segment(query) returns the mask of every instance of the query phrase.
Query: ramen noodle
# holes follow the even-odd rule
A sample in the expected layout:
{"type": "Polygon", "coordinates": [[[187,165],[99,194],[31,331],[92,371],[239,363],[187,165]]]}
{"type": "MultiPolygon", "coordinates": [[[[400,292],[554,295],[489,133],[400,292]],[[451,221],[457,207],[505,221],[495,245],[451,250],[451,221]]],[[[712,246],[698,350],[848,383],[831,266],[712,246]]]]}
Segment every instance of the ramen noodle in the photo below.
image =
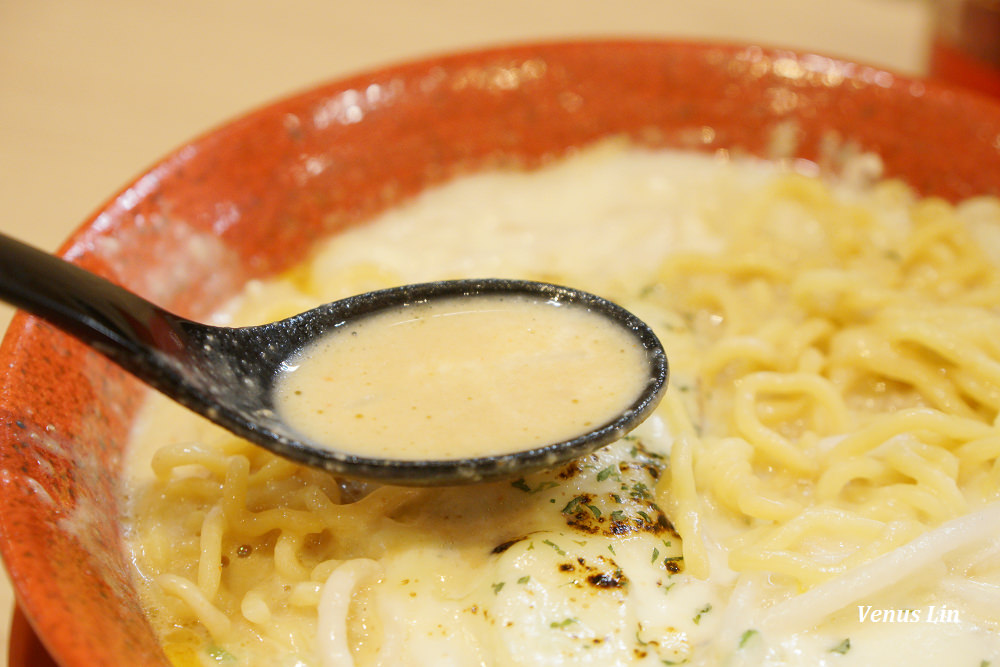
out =
{"type": "Polygon", "coordinates": [[[956,205],[917,196],[900,182],[809,174],[808,167],[608,144],[534,171],[478,174],[457,179],[328,241],[308,262],[276,281],[252,284],[226,317],[239,324],[274,320],[347,295],[398,284],[464,277],[506,277],[563,283],[601,295],[630,309],[655,329],[671,361],[671,385],[656,412],[625,439],[555,470],[478,486],[426,489],[380,486],[339,479],[262,452],[155,396],[134,437],[128,537],[148,615],[172,664],[350,667],[416,665],[1000,665],[1000,311],[1000,202],[982,197],[956,205]]]}

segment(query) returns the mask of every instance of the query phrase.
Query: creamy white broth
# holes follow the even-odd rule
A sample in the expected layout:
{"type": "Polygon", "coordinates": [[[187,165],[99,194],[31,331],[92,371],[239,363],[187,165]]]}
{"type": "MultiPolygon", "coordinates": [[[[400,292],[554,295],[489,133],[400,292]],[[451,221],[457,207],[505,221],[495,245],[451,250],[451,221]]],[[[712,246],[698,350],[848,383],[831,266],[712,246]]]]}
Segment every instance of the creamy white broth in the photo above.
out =
{"type": "Polygon", "coordinates": [[[488,275],[572,284],[620,303],[653,327],[671,358],[672,385],[658,410],[628,438],[567,466],[520,479],[461,489],[357,488],[267,456],[156,398],[134,437],[129,536],[144,600],[167,652],[178,667],[218,664],[343,667],[379,665],[741,665],[1000,664],[1000,550],[995,530],[969,530],[952,523],[995,510],[999,486],[990,476],[995,414],[988,383],[921,345],[938,336],[978,352],[986,370],[996,357],[993,312],[975,303],[991,302],[994,268],[979,264],[975,247],[995,243],[1000,204],[985,198],[956,207],[919,199],[896,182],[847,187],[785,173],[775,164],[610,146],[598,148],[536,172],[485,174],[457,180],[328,241],[306,265],[286,279],[251,285],[229,318],[233,324],[268,322],[350,294],[406,283],[488,275]],[[931,395],[899,378],[898,371],[931,360],[935,383],[957,375],[961,390],[942,383],[931,395]],[[864,565],[896,554],[900,578],[865,577],[864,565]],[[891,610],[921,610],[918,621],[886,620],[891,610]],[[946,536],[911,552],[900,551],[939,530],[946,536]],[[885,359],[891,379],[858,364],[885,359]],[[940,623],[930,608],[956,610],[940,623]],[[880,331],[908,338],[880,339],[880,331]]]}
{"type": "Polygon", "coordinates": [[[412,460],[464,459],[503,455],[570,440],[615,420],[639,398],[649,381],[649,364],[644,348],[630,331],[604,316],[579,305],[524,296],[479,295],[412,304],[365,317],[333,330],[289,359],[275,386],[275,403],[281,418],[313,442],[335,451],[372,458],[412,460]]]}

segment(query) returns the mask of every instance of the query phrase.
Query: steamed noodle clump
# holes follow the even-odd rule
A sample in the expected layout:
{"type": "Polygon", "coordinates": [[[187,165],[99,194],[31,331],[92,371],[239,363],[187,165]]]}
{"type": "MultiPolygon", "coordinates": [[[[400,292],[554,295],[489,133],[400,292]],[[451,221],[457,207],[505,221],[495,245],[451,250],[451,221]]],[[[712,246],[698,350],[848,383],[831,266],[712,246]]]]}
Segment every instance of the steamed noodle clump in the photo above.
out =
{"type": "Polygon", "coordinates": [[[850,184],[794,173],[781,165],[604,145],[535,172],[483,174],[459,179],[329,241],[314,258],[279,281],[252,285],[231,314],[236,324],[272,320],[350,293],[432,279],[493,276],[548,280],[596,292],[634,311],[658,332],[671,360],[671,388],[656,414],[626,439],[557,471],[479,487],[419,490],[352,483],[278,459],[156,399],[135,438],[129,538],[150,617],[174,665],[658,665],[977,664],[1000,660],[1000,427],[1000,202],[985,197],[956,205],[916,196],[900,182],[850,184]]]}

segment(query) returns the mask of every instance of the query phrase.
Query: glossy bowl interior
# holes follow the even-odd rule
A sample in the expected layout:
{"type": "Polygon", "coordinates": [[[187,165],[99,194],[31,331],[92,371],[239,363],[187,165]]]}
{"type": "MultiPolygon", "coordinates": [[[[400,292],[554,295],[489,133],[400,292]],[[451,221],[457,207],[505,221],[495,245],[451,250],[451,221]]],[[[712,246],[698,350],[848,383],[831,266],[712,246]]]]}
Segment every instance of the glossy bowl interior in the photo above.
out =
{"type": "MultiPolygon", "coordinates": [[[[1000,194],[1000,105],[946,88],[823,57],[749,47],[629,41],[530,45],[449,56],[386,69],[319,87],[245,116],[180,148],[112,199],[69,240],[61,252],[70,259],[122,283],[174,311],[194,318],[205,316],[252,278],[271,275],[304,259],[312,243],[456,174],[492,167],[536,165],[607,135],[625,135],[643,144],[772,156],[781,153],[827,164],[845,151],[866,150],[882,155],[887,175],[901,177],[925,194],[954,199],[978,193],[1000,194]]],[[[138,604],[121,544],[117,482],[128,430],[143,393],[139,385],[96,354],[37,320],[18,314],[0,349],[0,540],[21,608],[54,657],[64,666],[167,664],[138,604]]]]}

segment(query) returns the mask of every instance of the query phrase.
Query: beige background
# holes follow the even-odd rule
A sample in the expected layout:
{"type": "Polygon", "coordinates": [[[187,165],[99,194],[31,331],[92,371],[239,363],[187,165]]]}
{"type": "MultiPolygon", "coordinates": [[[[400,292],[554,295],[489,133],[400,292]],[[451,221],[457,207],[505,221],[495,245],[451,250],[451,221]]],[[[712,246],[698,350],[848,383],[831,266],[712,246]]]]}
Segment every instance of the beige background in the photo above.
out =
{"type": "MultiPolygon", "coordinates": [[[[824,52],[916,75],[924,71],[931,0],[507,0],[503,2],[466,0],[107,0],[1,0],[0,5],[0,231],[52,251],[69,232],[128,181],[173,147],[243,111],[317,82],[403,59],[483,45],[540,39],[591,36],[633,36],[740,41],[824,52]]],[[[0,652],[6,646],[12,595],[7,579],[0,576],[0,652]]],[[[12,310],[0,304],[0,332],[7,327],[12,310]]]]}

